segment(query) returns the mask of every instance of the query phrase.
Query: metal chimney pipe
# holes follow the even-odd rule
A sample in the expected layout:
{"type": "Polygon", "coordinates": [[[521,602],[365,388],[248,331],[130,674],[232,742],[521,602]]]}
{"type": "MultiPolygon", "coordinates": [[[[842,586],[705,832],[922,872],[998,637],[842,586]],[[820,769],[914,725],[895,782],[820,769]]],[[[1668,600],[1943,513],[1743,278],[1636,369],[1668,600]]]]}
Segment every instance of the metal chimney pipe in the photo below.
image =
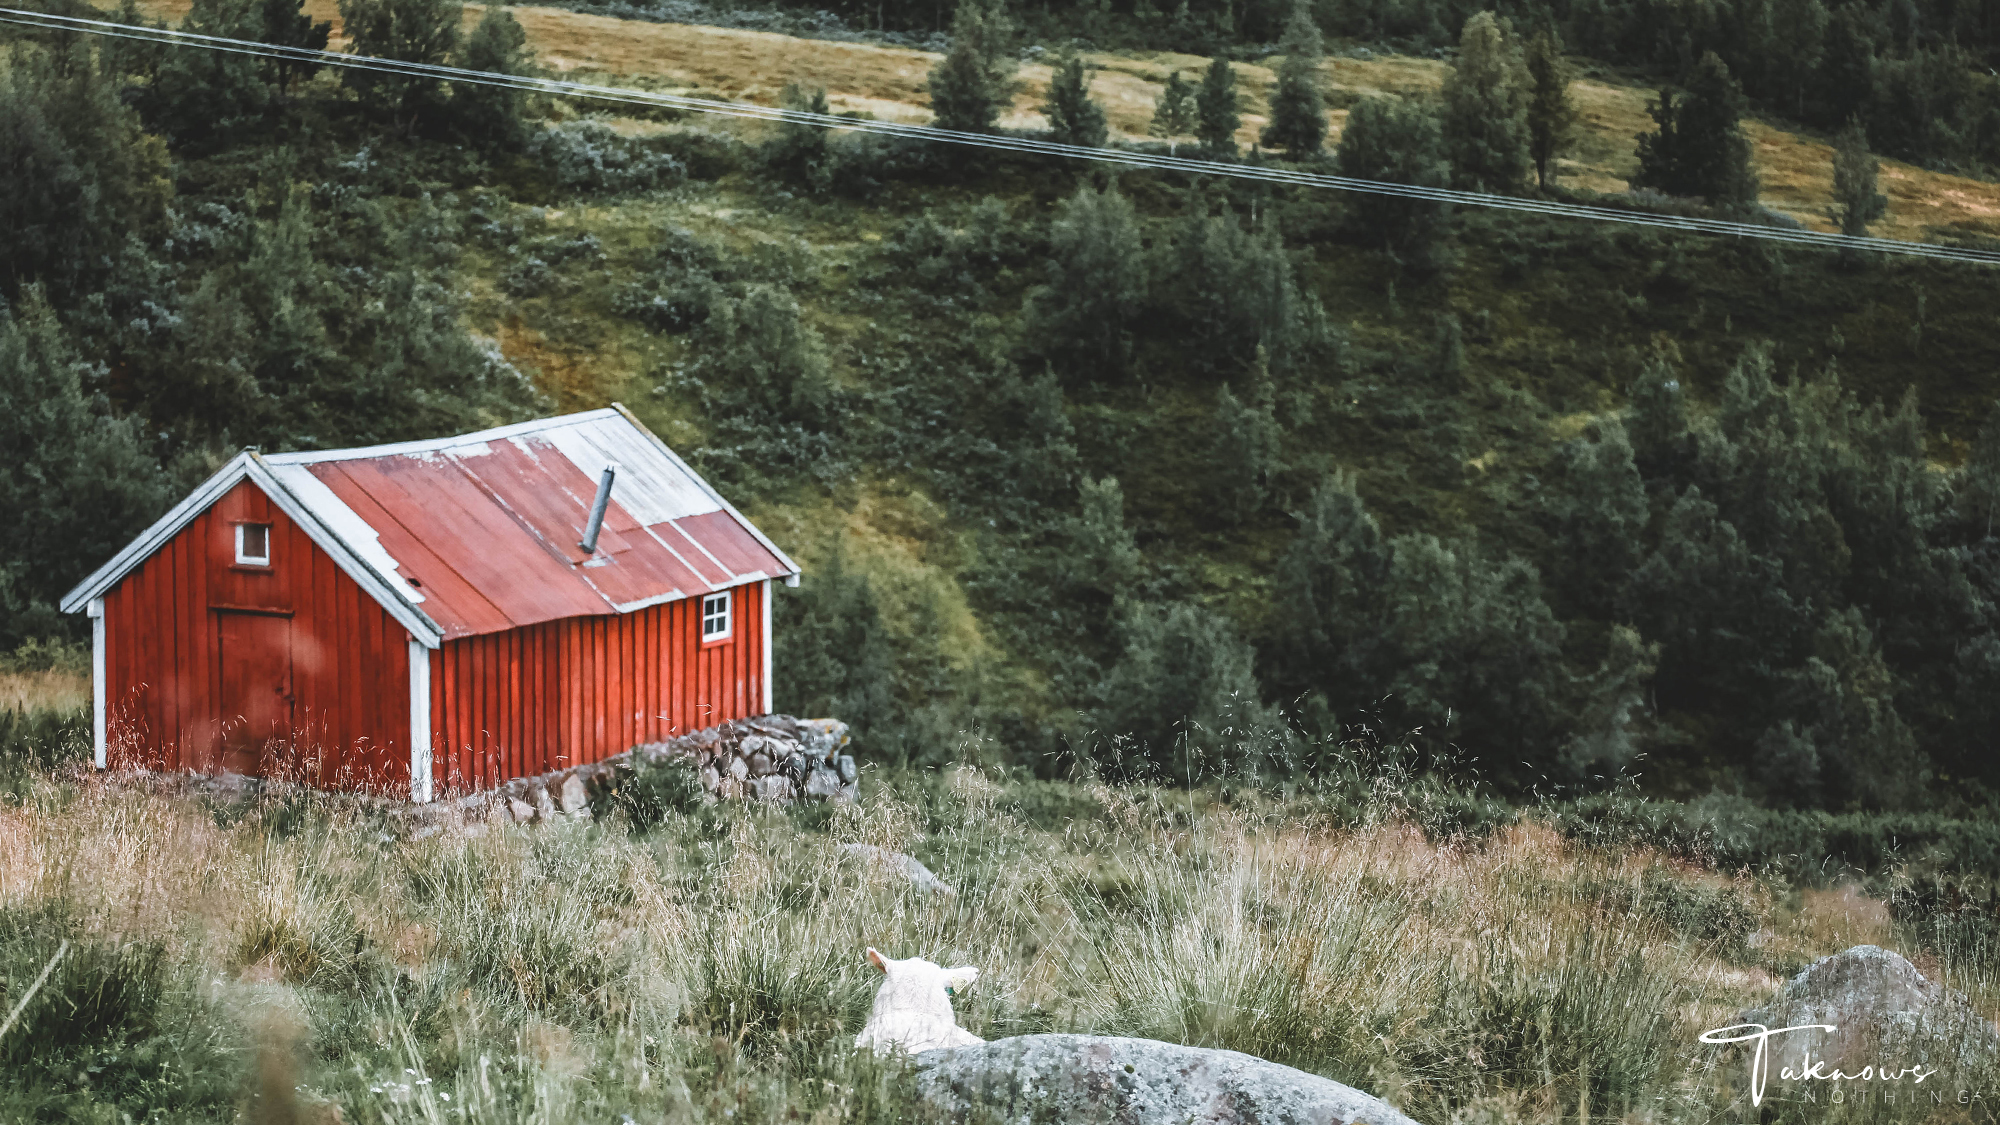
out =
{"type": "Polygon", "coordinates": [[[592,506],[584,534],[578,545],[587,555],[595,552],[618,466],[615,462],[605,466],[592,506]]]}

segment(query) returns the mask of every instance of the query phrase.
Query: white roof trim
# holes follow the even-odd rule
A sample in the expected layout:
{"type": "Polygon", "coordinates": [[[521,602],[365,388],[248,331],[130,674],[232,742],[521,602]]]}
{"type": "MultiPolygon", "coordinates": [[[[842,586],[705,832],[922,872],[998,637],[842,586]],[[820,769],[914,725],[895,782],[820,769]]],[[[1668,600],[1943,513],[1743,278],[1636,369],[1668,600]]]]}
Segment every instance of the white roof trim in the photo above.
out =
{"type": "Polygon", "coordinates": [[[443,629],[408,600],[369,563],[360,557],[286,486],[259,455],[247,452],[238,455],[110,560],[64,596],[60,605],[65,612],[81,612],[92,599],[101,597],[241,481],[248,479],[258,487],[292,520],[351,578],[427,648],[439,648],[443,629]]]}
{"type": "Polygon", "coordinates": [[[313,512],[358,558],[367,563],[407,602],[418,605],[427,599],[398,572],[399,564],[380,544],[378,532],[355,512],[304,465],[270,465],[266,460],[266,466],[301,504],[313,512]]]}
{"type": "Polygon", "coordinates": [[[785,576],[802,573],[801,568],[751,521],[746,518],[702,476],[696,472],[669,446],[620,403],[613,403],[609,409],[617,412],[653,442],[715,501],[720,509],[729,513],[787,568],[785,576]]]}

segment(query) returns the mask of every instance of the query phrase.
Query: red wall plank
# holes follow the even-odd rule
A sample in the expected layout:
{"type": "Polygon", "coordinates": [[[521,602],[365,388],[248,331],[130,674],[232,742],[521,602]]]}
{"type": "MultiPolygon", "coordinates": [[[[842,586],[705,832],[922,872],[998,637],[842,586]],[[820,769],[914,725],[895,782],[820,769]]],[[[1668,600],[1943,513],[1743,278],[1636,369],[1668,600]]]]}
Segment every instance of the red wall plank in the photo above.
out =
{"type": "Polygon", "coordinates": [[[253,486],[246,481],[227,494],[106,594],[108,737],[116,764],[175,770],[214,769],[222,725],[228,717],[220,714],[218,608],[275,614],[292,619],[293,739],[276,760],[303,766],[318,760],[323,778],[346,770],[352,783],[395,787],[408,783],[407,634],[253,486]],[[236,522],[270,523],[272,566],[243,568],[234,564],[236,522]]]}

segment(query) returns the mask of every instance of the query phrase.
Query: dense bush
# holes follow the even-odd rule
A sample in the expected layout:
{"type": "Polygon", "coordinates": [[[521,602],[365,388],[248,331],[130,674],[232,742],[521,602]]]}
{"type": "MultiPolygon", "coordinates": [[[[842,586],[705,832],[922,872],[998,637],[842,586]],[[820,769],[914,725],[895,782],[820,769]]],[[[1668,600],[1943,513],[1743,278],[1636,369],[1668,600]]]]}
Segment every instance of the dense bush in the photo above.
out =
{"type": "Polygon", "coordinates": [[[1640,843],[1713,864],[1726,871],[1766,869],[1808,882],[1833,881],[1846,874],[1885,876],[1901,864],[1914,864],[1917,871],[1944,870],[2000,878],[2000,826],[1987,819],[1940,813],[1876,813],[1770,809],[1741,798],[1716,797],[1690,803],[1643,799],[1628,793],[1613,793],[1544,805],[1536,812],[1566,834],[1594,846],[1618,848],[1640,843]]]}
{"type": "Polygon", "coordinates": [[[655,190],[680,183],[688,173],[683,162],[643,140],[623,136],[602,121],[583,119],[548,127],[529,141],[530,154],[545,161],[559,186],[573,191],[610,194],[655,190]]]}

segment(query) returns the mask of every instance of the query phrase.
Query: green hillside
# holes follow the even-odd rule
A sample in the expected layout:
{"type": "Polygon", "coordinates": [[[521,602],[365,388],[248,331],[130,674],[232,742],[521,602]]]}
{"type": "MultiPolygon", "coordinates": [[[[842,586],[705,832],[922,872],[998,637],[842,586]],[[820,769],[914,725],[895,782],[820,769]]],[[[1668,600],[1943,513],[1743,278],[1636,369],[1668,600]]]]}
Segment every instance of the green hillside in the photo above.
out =
{"type": "MultiPolygon", "coordinates": [[[[927,765],[963,757],[1054,773],[1083,758],[1131,776],[1310,775],[1360,726],[1412,740],[1438,768],[1470,771],[1510,796],[1605,788],[1622,775],[1664,798],[1736,791],[1780,807],[1957,811],[1985,807],[2000,729],[2000,560],[1990,518],[2000,499],[2000,428],[1990,427],[1995,277],[1988,267],[1828,252],[1489,211],[1431,212],[1366,197],[1147,173],[653,112],[615,120],[482,87],[272,70],[252,59],[21,32],[6,59],[0,434],[29,455],[5,477],[5,644],[80,634],[50,608],[60,593],[237,446],[326,447],[400,439],[624,401],[808,566],[777,621],[780,710],[845,716],[878,761],[927,765]]],[[[1371,128],[1398,177],[1464,174],[1463,138],[1422,85],[1391,101],[1336,96],[1341,132],[1312,166],[1349,169],[1371,128]]],[[[446,59],[490,70],[531,67],[532,43],[499,11],[462,33],[456,9],[432,9],[446,59]]],[[[312,18],[202,0],[182,25],[219,34],[311,35],[312,18]]],[[[1701,210],[1656,193],[1619,204],[1701,210]]]]}

